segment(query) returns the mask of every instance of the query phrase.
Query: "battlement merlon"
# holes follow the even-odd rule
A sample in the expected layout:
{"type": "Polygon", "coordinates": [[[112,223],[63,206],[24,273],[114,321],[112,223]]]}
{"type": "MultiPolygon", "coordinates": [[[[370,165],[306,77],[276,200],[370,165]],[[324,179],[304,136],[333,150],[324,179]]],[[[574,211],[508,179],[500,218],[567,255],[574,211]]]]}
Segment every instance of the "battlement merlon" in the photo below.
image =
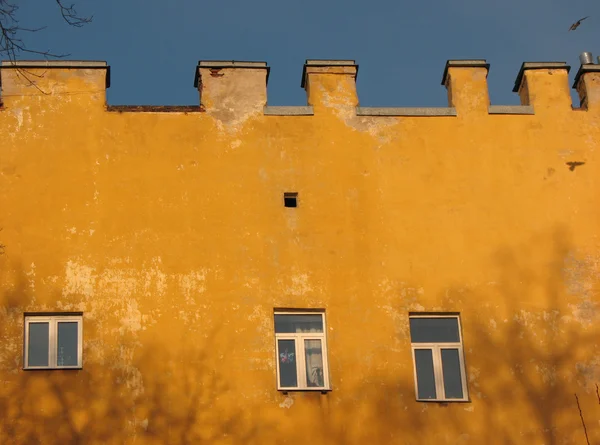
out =
{"type": "MultiPolygon", "coordinates": [[[[106,102],[106,90],[110,85],[110,66],[104,61],[74,61],[21,60],[17,61],[2,61],[0,65],[0,86],[2,90],[1,99],[5,103],[23,96],[37,96],[56,97],[60,96],[85,97],[88,104],[90,97],[95,101],[104,106],[106,102]]],[[[74,99],[73,104],[78,102],[74,99]]]]}
{"type": "Polygon", "coordinates": [[[516,79],[513,91],[519,94],[522,105],[531,105],[534,107],[536,114],[543,113],[549,109],[567,111],[572,110],[572,102],[568,82],[568,74],[571,68],[564,62],[523,62],[516,79]]]}
{"type": "Polygon", "coordinates": [[[467,115],[471,113],[487,114],[490,104],[487,80],[487,77],[490,65],[483,59],[472,59],[468,60],[447,60],[442,79],[442,85],[446,86],[448,97],[448,106],[456,109],[458,115],[467,115]]]}
{"type": "Polygon", "coordinates": [[[358,66],[354,60],[339,60],[307,59],[304,64],[301,85],[306,90],[308,106],[312,106],[316,110],[327,107],[357,107],[359,103],[356,86],[356,82],[358,71],[358,66]]]}
{"type": "Polygon", "coordinates": [[[572,87],[577,91],[580,101],[580,108],[588,110],[595,110],[600,108],[600,65],[594,64],[582,64],[575,76],[574,82],[572,87]]]}
{"type": "Polygon", "coordinates": [[[270,70],[266,62],[250,61],[226,61],[213,60],[209,61],[199,61],[197,67],[194,81],[194,85],[199,91],[201,107],[208,113],[222,116],[242,114],[255,111],[261,113],[267,103],[267,83],[270,70]]]}

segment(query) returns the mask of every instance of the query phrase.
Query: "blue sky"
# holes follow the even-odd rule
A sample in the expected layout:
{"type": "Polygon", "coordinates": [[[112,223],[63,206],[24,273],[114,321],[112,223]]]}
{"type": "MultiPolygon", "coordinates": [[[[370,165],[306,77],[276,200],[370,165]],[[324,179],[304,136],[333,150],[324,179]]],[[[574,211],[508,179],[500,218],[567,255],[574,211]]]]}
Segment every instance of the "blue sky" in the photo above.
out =
{"type": "MultiPolygon", "coordinates": [[[[112,85],[107,95],[110,104],[155,105],[171,104],[188,105],[198,104],[198,93],[193,87],[194,70],[198,60],[266,60],[271,68],[268,93],[270,105],[301,105],[306,103],[305,93],[300,87],[302,66],[306,58],[355,59],[360,66],[358,81],[359,100],[363,106],[447,106],[446,91],[440,84],[446,59],[484,58],[492,65],[488,79],[492,104],[518,104],[518,97],[511,89],[522,61],[565,61],[572,66],[571,81],[577,69],[579,52],[587,51],[600,56],[600,3],[589,0],[395,0],[305,0],[301,1],[269,0],[66,0],[75,3],[80,14],[94,16],[93,22],[83,28],[72,28],[63,23],[53,0],[20,0],[19,16],[23,27],[48,26],[45,30],[25,36],[27,44],[32,48],[70,54],[71,59],[105,60],[111,65],[112,85]],[[585,15],[592,15],[577,31],[568,32],[569,25],[585,15]]],[[[23,53],[22,59],[36,58],[23,53]]]]}

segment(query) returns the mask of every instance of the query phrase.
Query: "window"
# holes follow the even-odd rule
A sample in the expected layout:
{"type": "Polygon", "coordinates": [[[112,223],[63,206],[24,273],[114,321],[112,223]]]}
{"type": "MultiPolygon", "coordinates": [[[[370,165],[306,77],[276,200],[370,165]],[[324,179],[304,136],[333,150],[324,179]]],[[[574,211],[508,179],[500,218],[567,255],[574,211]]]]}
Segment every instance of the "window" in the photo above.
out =
{"type": "Polygon", "coordinates": [[[82,368],[82,315],[33,315],[25,317],[25,332],[24,369],[31,369],[82,368]]]}
{"type": "Polygon", "coordinates": [[[325,327],[324,313],[277,312],[275,316],[275,325],[277,364],[278,390],[329,390],[329,379],[327,367],[325,327]]]}
{"type": "Polygon", "coordinates": [[[415,380],[417,400],[428,401],[468,401],[462,342],[458,315],[410,315],[410,324],[411,343],[415,373],[415,380]]]}
{"type": "Polygon", "coordinates": [[[287,192],[289,193],[284,193],[284,206],[289,208],[293,208],[297,207],[297,201],[298,193],[294,192],[287,192]]]}

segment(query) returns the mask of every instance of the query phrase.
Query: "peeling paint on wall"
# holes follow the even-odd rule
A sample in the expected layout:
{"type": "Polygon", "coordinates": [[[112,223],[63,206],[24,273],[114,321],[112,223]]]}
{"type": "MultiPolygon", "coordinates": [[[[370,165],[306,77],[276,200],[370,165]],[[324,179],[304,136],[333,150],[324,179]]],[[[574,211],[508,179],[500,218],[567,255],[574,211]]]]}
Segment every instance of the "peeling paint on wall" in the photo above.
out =
{"type": "Polygon", "coordinates": [[[279,404],[279,407],[282,408],[287,408],[287,409],[291,408],[294,403],[294,402],[293,398],[289,397],[286,397],[283,402],[279,404]]]}
{"type": "Polygon", "coordinates": [[[85,265],[81,265],[77,262],[70,260],[66,261],[65,276],[65,282],[63,290],[63,298],[72,294],[79,294],[89,299],[93,296],[95,290],[96,280],[95,269],[85,265]]]}
{"type": "Polygon", "coordinates": [[[569,304],[574,319],[584,325],[588,325],[594,322],[598,315],[597,304],[597,298],[598,292],[595,284],[600,276],[599,266],[600,262],[598,258],[588,255],[583,258],[578,258],[571,252],[565,259],[564,267],[565,281],[568,293],[578,298],[578,304],[569,304]]]}

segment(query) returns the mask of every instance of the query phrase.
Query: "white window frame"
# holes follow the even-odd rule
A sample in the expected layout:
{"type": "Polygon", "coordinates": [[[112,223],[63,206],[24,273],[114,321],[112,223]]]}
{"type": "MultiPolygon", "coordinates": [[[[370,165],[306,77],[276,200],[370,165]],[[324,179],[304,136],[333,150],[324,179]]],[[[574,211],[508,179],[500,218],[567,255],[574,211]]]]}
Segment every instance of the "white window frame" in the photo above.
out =
{"type": "Polygon", "coordinates": [[[82,369],[82,363],[83,315],[26,315],[25,319],[24,354],[24,369],[82,369]],[[78,340],[77,365],[61,366],[57,365],[58,329],[58,322],[76,322],[78,325],[78,340]],[[31,323],[47,323],[49,324],[49,339],[48,366],[30,366],[28,362],[29,342],[29,327],[31,323]]]}
{"type": "Polygon", "coordinates": [[[320,315],[322,319],[323,329],[322,333],[307,332],[305,333],[275,333],[275,343],[277,376],[277,389],[283,391],[330,391],[330,383],[328,367],[326,331],[326,319],[324,312],[317,312],[279,311],[275,311],[274,315],[294,315],[298,316],[307,315],[320,315]],[[324,387],[309,387],[307,382],[305,352],[305,340],[320,340],[322,345],[323,375],[324,387]],[[280,384],[279,340],[295,340],[295,349],[297,380],[298,386],[294,387],[282,387],[280,384]]]}
{"type": "Polygon", "coordinates": [[[409,320],[415,318],[455,318],[457,321],[459,337],[459,342],[417,343],[411,342],[411,350],[413,363],[415,392],[416,401],[433,402],[463,402],[469,400],[468,389],[464,359],[462,332],[460,316],[455,314],[410,314],[409,320]],[[444,385],[441,352],[444,349],[458,349],[463,398],[446,398],[444,385]],[[432,354],[434,375],[436,391],[436,398],[419,398],[418,385],[418,381],[415,352],[417,350],[431,350],[432,354]]]}

